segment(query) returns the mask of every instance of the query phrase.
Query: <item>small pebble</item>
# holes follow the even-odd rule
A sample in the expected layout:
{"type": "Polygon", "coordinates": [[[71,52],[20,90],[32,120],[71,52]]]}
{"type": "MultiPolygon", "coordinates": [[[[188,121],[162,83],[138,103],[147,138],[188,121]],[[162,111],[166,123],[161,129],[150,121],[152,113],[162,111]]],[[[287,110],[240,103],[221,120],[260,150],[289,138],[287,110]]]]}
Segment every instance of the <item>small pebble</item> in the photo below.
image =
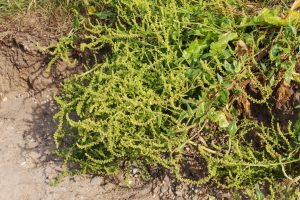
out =
{"type": "Polygon", "coordinates": [[[21,165],[22,166],[26,165],[26,161],[23,162],[19,164],[21,165]]]}
{"type": "Polygon", "coordinates": [[[111,183],[109,183],[105,185],[104,188],[105,191],[110,191],[112,190],[117,186],[111,183]]]}
{"type": "Polygon", "coordinates": [[[137,174],[138,170],[139,169],[135,168],[132,170],[132,172],[134,175],[137,174]]]}
{"type": "Polygon", "coordinates": [[[169,189],[169,187],[165,185],[161,187],[161,193],[166,193],[169,189]]]}
{"type": "Polygon", "coordinates": [[[97,177],[93,177],[90,182],[91,184],[92,185],[97,186],[101,185],[104,181],[104,178],[99,176],[95,176],[97,177]]]}

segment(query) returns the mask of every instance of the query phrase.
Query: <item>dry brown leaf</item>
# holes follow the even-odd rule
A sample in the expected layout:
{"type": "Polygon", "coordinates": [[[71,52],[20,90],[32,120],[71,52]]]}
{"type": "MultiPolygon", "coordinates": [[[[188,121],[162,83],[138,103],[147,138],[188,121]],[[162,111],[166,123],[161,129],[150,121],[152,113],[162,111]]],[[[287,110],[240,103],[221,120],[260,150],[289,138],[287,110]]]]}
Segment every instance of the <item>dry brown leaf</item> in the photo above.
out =
{"type": "Polygon", "coordinates": [[[251,115],[250,104],[249,100],[247,98],[244,94],[242,94],[238,97],[240,97],[240,101],[243,107],[244,113],[247,115],[245,116],[249,116],[251,115]]]}
{"type": "Polygon", "coordinates": [[[284,80],[278,89],[277,92],[276,107],[280,109],[281,107],[282,109],[282,106],[286,104],[292,95],[293,94],[293,90],[289,88],[291,87],[289,86],[284,80]]]}
{"type": "Polygon", "coordinates": [[[268,55],[268,49],[266,48],[264,48],[260,50],[255,56],[255,60],[258,62],[264,58],[264,57],[268,55]]]}
{"type": "Polygon", "coordinates": [[[238,56],[243,56],[241,55],[249,54],[250,52],[249,48],[248,47],[245,43],[244,41],[240,40],[238,42],[237,40],[236,47],[236,52],[238,56]]]}
{"type": "Polygon", "coordinates": [[[262,75],[259,75],[257,78],[257,79],[260,83],[262,86],[266,86],[266,77],[262,75]]]}
{"type": "Polygon", "coordinates": [[[256,94],[260,93],[259,92],[259,88],[258,90],[257,84],[251,82],[249,85],[249,87],[250,91],[256,94]]]}
{"type": "Polygon", "coordinates": [[[240,82],[239,86],[244,89],[245,87],[251,83],[251,80],[249,79],[245,80],[241,82],[240,82]]]}

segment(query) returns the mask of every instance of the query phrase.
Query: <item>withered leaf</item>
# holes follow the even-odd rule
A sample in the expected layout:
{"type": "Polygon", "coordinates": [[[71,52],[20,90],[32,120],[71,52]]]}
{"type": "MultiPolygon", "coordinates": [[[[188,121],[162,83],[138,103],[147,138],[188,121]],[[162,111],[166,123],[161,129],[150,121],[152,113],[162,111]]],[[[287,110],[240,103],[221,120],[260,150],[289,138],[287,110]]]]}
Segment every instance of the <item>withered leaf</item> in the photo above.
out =
{"type": "Polygon", "coordinates": [[[243,110],[246,115],[247,116],[251,116],[250,102],[249,101],[245,95],[244,94],[240,94],[239,99],[240,97],[240,101],[243,107],[243,110]]]}
{"type": "Polygon", "coordinates": [[[242,56],[243,55],[248,54],[250,53],[250,49],[248,47],[245,43],[244,41],[240,40],[238,42],[237,40],[236,47],[236,53],[238,56],[242,56]]]}
{"type": "Polygon", "coordinates": [[[292,95],[293,93],[293,91],[288,84],[284,81],[283,81],[277,91],[276,107],[280,109],[281,107],[282,109],[282,106],[286,104],[292,95]]]}

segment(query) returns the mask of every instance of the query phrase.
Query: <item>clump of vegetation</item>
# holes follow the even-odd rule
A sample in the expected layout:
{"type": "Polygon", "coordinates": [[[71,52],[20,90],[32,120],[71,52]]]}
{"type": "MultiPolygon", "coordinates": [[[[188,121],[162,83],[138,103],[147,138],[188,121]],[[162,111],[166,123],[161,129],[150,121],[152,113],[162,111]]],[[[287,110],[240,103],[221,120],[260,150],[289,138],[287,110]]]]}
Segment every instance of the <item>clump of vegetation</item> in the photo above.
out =
{"type": "Polygon", "coordinates": [[[54,59],[51,64],[62,55],[74,48],[91,52],[96,58],[100,51],[107,50],[103,61],[97,63],[84,73],[72,77],[65,81],[61,94],[57,99],[60,109],[56,116],[60,123],[54,137],[60,154],[65,159],[65,163],[72,162],[79,164],[81,173],[113,174],[121,170],[128,171],[133,167],[138,167],[145,173],[154,166],[161,166],[171,171],[179,180],[193,184],[216,183],[221,187],[236,190],[241,189],[249,195],[262,195],[258,185],[268,184],[269,193],[273,198],[281,192],[280,183],[285,180],[289,181],[288,195],[299,195],[299,190],[294,187],[300,176],[299,154],[300,142],[299,120],[294,122],[279,123],[273,110],[279,108],[289,100],[291,84],[298,84],[300,77],[296,70],[299,64],[299,39],[298,28],[299,13],[281,7],[263,8],[263,3],[251,3],[247,1],[231,0],[206,1],[180,0],[111,0],[96,7],[89,5],[87,10],[91,20],[82,23],[85,36],[80,39],[71,34],[58,45],[59,49],[53,51],[54,59]],[[253,113],[256,107],[261,108],[264,119],[257,113],[253,113]],[[188,166],[197,169],[197,173],[188,173],[188,166]],[[71,41],[67,45],[63,41],[71,41]],[[272,99],[277,95],[276,101],[272,99]]]}

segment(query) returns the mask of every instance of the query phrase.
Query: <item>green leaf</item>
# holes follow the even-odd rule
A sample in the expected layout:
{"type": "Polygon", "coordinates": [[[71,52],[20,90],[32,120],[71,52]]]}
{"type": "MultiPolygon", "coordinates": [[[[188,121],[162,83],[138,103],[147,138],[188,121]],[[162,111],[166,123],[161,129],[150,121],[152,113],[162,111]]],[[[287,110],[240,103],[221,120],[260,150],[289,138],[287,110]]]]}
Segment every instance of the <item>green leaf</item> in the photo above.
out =
{"type": "Polygon", "coordinates": [[[270,51],[270,58],[272,61],[277,60],[275,59],[279,56],[281,55],[279,55],[282,49],[282,47],[280,45],[276,44],[274,45],[273,45],[270,51]]]}
{"type": "Polygon", "coordinates": [[[74,27],[79,29],[80,27],[80,21],[78,16],[74,16],[73,21],[73,25],[74,27]]]}
{"type": "Polygon", "coordinates": [[[228,131],[230,136],[234,136],[238,130],[237,123],[237,122],[235,119],[228,127],[228,131]]]}
{"type": "Polygon", "coordinates": [[[229,99],[229,92],[224,88],[222,88],[219,93],[220,94],[219,99],[220,104],[223,106],[224,106],[228,103],[229,99]]]}
{"type": "Polygon", "coordinates": [[[258,184],[257,183],[255,187],[256,189],[255,188],[257,200],[264,200],[265,198],[264,194],[262,193],[260,189],[258,184]]]}
{"type": "Polygon", "coordinates": [[[198,68],[192,68],[188,69],[185,73],[185,75],[188,79],[193,81],[201,72],[202,71],[198,68]]]}
{"type": "Polygon", "coordinates": [[[222,55],[227,47],[229,42],[238,38],[238,34],[236,33],[227,33],[225,34],[220,36],[217,42],[215,42],[210,45],[210,54],[213,56],[218,56],[222,55]]]}
{"type": "Polygon", "coordinates": [[[295,24],[299,18],[299,12],[294,11],[290,12],[288,16],[284,18],[280,17],[280,8],[278,7],[272,10],[265,8],[263,9],[258,17],[253,18],[249,24],[254,23],[252,24],[259,25],[265,25],[282,26],[286,26],[295,24]]]}
{"type": "Polygon", "coordinates": [[[157,121],[158,127],[161,127],[162,123],[162,116],[160,114],[157,118],[157,121]]]}
{"type": "Polygon", "coordinates": [[[234,67],[234,71],[236,74],[240,72],[242,68],[240,63],[235,60],[232,62],[232,63],[234,67]]]}
{"type": "Polygon", "coordinates": [[[223,66],[226,71],[232,73],[234,72],[232,65],[230,63],[229,64],[227,60],[225,60],[223,66]]]}
{"type": "Polygon", "coordinates": [[[259,17],[260,17],[262,21],[268,24],[278,26],[285,26],[287,25],[287,21],[278,16],[279,12],[279,10],[275,9],[274,10],[270,10],[265,8],[266,9],[263,9],[259,17]]]}
{"type": "Polygon", "coordinates": [[[197,117],[195,118],[200,118],[206,113],[205,106],[206,106],[204,102],[201,102],[203,103],[199,103],[201,104],[197,107],[195,116],[197,117]]]}
{"type": "Polygon", "coordinates": [[[101,19],[106,19],[114,15],[111,11],[105,10],[107,11],[103,11],[95,13],[95,15],[101,19]]]}
{"type": "Polygon", "coordinates": [[[294,68],[295,70],[294,64],[291,64],[287,66],[289,67],[285,73],[284,78],[287,84],[290,85],[291,82],[294,78],[294,68]]]}
{"type": "Polygon", "coordinates": [[[219,128],[227,128],[229,126],[229,122],[228,122],[225,114],[221,111],[216,111],[215,113],[214,111],[210,117],[210,119],[212,122],[219,123],[217,124],[221,127],[219,128]]]}
{"type": "Polygon", "coordinates": [[[189,104],[185,104],[187,105],[187,111],[189,116],[192,116],[194,112],[193,111],[189,104]]]}
{"type": "Polygon", "coordinates": [[[186,111],[182,111],[179,116],[178,121],[181,121],[189,116],[187,112],[186,111]]]}
{"type": "Polygon", "coordinates": [[[273,75],[270,80],[270,87],[273,87],[275,83],[275,76],[273,75]]]}
{"type": "Polygon", "coordinates": [[[223,78],[218,72],[217,74],[217,78],[219,82],[219,83],[223,83],[223,78]]]}
{"type": "Polygon", "coordinates": [[[207,40],[208,39],[200,40],[197,39],[195,40],[189,44],[188,48],[183,52],[183,56],[189,63],[193,62],[197,62],[200,57],[203,53],[204,49],[206,49],[208,47],[207,40]]]}

